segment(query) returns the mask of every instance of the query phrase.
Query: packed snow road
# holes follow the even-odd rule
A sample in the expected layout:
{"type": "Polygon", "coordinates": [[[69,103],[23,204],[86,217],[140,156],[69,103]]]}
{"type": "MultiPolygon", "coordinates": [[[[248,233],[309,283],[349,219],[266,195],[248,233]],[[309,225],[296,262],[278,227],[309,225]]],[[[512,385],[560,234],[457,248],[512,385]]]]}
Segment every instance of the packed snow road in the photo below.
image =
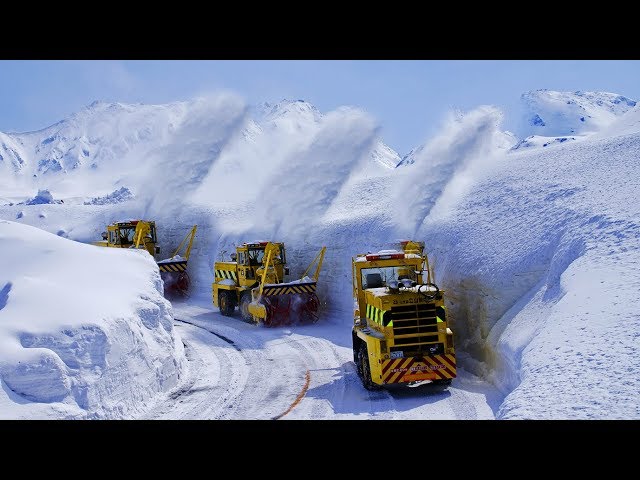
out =
{"type": "Polygon", "coordinates": [[[206,299],[174,304],[175,326],[184,343],[190,369],[183,383],[158,402],[143,418],[152,419],[441,419],[493,419],[497,408],[503,399],[500,393],[488,384],[459,368],[458,377],[448,389],[426,385],[418,387],[370,392],[363,388],[355,370],[350,343],[350,330],[323,318],[315,325],[284,328],[261,328],[241,321],[239,317],[223,317],[206,299]]]}

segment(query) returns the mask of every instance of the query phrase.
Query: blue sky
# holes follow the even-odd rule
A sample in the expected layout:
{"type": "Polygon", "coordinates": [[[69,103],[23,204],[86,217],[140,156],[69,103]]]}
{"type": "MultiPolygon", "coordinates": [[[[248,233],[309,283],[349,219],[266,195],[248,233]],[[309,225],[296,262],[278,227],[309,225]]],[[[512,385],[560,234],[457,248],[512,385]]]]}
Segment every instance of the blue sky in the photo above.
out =
{"type": "Polygon", "coordinates": [[[238,92],[250,104],[266,101],[271,103],[286,99],[305,99],[324,113],[342,105],[356,106],[370,113],[380,123],[382,139],[402,155],[426,140],[435,132],[447,112],[453,109],[467,110],[482,104],[496,105],[506,110],[505,128],[515,129],[520,95],[526,91],[543,88],[566,91],[606,91],[621,94],[640,101],[640,60],[584,60],[454,60],[204,60],[200,61],[168,60],[116,61],[106,60],[74,61],[0,60],[0,132],[20,132],[38,130],[59,121],[96,100],[130,103],[164,103],[183,100],[222,89],[238,92]]]}

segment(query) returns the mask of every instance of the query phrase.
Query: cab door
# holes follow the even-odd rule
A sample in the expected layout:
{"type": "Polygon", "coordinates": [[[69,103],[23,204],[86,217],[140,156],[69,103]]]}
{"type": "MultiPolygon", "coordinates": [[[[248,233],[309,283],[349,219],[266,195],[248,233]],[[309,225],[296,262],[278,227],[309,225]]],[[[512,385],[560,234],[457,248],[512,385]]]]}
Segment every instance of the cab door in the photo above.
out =
{"type": "Polygon", "coordinates": [[[249,260],[246,251],[239,251],[237,261],[239,280],[239,285],[244,286],[249,285],[254,283],[253,276],[253,271],[249,265],[249,260]]]}

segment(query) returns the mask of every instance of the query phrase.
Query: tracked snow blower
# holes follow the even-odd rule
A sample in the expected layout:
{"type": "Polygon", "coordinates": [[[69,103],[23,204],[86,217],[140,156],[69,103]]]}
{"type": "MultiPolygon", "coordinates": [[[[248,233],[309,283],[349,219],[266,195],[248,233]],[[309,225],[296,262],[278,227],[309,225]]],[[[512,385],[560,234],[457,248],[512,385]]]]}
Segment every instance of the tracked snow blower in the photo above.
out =
{"type": "MultiPolygon", "coordinates": [[[[98,246],[117,248],[127,248],[146,249],[155,259],[160,253],[160,248],[157,244],[157,235],[155,221],[134,220],[115,222],[107,226],[107,231],[102,233],[102,241],[92,243],[98,246]]],[[[164,283],[164,293],[166,297],[181,296],[187,296],[189,288],[190,280],[187,271],[187,264],[197,227],[194,225],[170,258],[157,261],[161,277],[164,283]],[[188,240],[189,240],[183,255],[178,254],[188,240]]]]}
{"type": "Polygon", "coordinates": [[[251,242],[236,247],[236,252],[231,255],[231,261],[214,262],[215,279],[212,288],[213,304],[220,309],[221,314],[227,316],[232,315],[237,305],[243,320],[268,327],[295,324],[315,323],[318,319],[317,312],[319,305],[319,300],[316,293],[316,287],[326,247],[321,249],[299,280],[285,282],[284,277],[289,274],[289,269],[286,265],[286,255],[284,243],[274,242],[251,242]],[[312,278],[308,276],[315,263],[316,268],[312,278]]]}

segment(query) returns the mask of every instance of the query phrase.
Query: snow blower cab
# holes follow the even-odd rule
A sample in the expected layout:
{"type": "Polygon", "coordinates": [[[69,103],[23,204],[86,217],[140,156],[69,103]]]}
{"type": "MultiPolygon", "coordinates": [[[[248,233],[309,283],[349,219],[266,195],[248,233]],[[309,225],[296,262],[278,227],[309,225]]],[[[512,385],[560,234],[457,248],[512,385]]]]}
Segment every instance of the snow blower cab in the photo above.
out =
{"type": "Polygon", "coordinates": [[[218,307],[222,315],[228,316],[232,315],[237,305],[243,320],[266,326],[290,325],[296,323],[312,323],[318,320],[317,313],[319,302],[316,293],[316,285],[324,254],[324,246],[299,280],[285,282],[285,276],[289,274],[289,269],[286,265],[286,253],[284,243],[260,241],[242,244],[236,247],[236,251],[231,257],[231,261],[214,262],[215,277],[212,286],[212,297],[214,306],[218,307]],[[311,268],[317,261],[317,267],[312,279],[307,276],[311,268]]]}
{"type": "Polygon", "coordinates": [[[94,242],[94,245],[115,248],[141,248],[146,249],[152,257],[160,253],[160,248],[156,246],[157,240],[156,226],[154,221],[134,220],[123,221],[115,222],[107,226],[107,230],[102,233],[102,241],[94,242]]]}
{"type": "Polygon", "coordinates": [[[401,242],[401,249],[383,250],[377,253],[359,254],[352,259],[353,289],[355,308],[352,336],[353,357],[357,368],[357,372],[365,388],[371,390],[396,384],[413,386],[424,383],[432,383],[448,386],[456,375],[456,362],[452,331],[449,327],[444,302],[444,292],[435,285],[423,242],[401,242]]]}
{"type": "MultiPolygon", "coordinates": [[[[144,249],[155,259],[160,253],[160,248],[157,244],[157,234],[155,221],[133,219],[124,221],[114,222],[107,226],[106,231],[102,233],[102,240],[92,243],[97,246],[117,248],[127,248],[144,249]]],[[[157,262],[164,285],[164,296],[171,297],[177,295],[186,296],[190,282],[186,268],[197,226],[195,224],[171,257],[157,262]],[[185,243],[189,239],[184,256],[178,253],[185,243]]]]}

